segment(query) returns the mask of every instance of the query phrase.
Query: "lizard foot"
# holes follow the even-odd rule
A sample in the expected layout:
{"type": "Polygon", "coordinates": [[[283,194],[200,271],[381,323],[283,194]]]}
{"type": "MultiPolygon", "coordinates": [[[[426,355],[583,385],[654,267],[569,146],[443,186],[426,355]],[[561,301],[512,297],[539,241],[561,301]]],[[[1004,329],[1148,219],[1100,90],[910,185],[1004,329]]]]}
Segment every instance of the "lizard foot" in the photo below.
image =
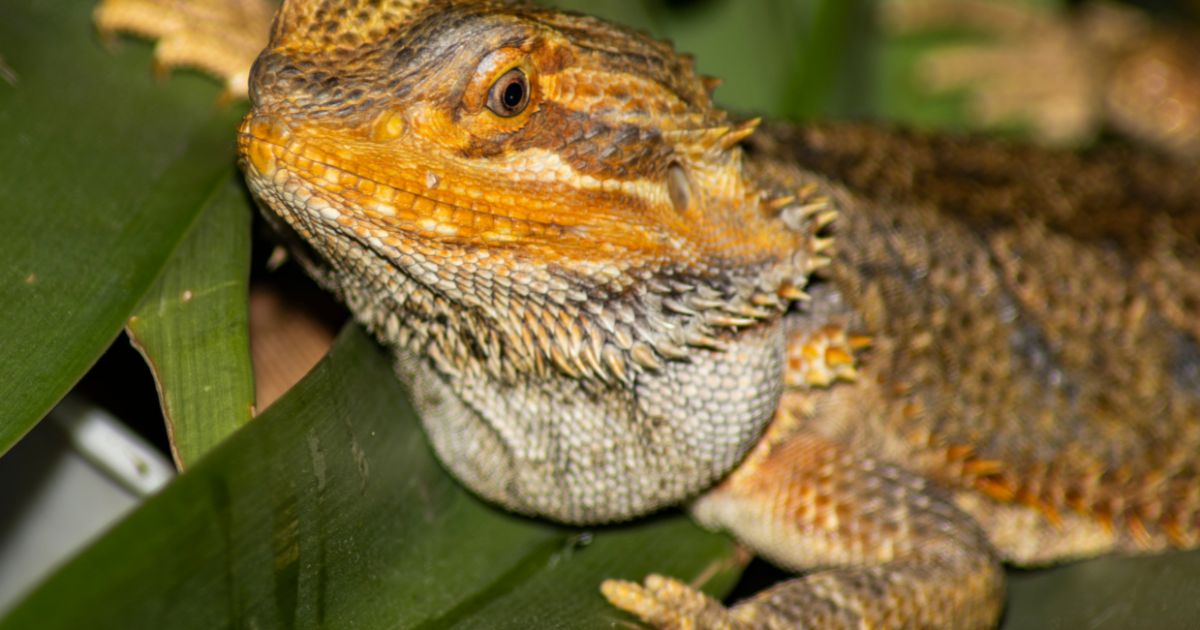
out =
{"type": "Polygon", "coordinates": [[[162,73],[177,67],[191,67],[215,76],[224,82],[227,96],[233,98],[245,98],[247,94],[249,70],[255,58],[266,44],[275,7],[269,0],[103,0],[95,9],[94,18],[97,29],[103,38],[111,39],[115,33],[126,32],[157,41],[154,55],[156,70],[162,73]]]}
{"type": "Polygon", "coordinates": [[[601,592],[611,604],[636,616],[644,622],[659,628],[683,629],[700,628],[739,628],[748,626],[735,618],[733,612],[711,597],[676,579],[653,574],[646,577],[643,584],[621,580],[607,580],[601,584],[601,592]]]}
{"type": "Polygon", "coordinates": [[[618,581],[605,581],[601,591],[612,604],[659,628],[886,628],[941,627],[982,628],[992,626],[999,616],[1003,590],[1000,567],[986,537],[970,517],[955,507],[950,496],[907,470],[846,449],[843,445],[795,426],[795,419],[782,412],[761,445],[734,474],[694,502],[690,510],[700,525],[729,531],[766,559],[804,574],[778,583],[728,607],[679,581],[651,574],[642,584],[618,581]]]}

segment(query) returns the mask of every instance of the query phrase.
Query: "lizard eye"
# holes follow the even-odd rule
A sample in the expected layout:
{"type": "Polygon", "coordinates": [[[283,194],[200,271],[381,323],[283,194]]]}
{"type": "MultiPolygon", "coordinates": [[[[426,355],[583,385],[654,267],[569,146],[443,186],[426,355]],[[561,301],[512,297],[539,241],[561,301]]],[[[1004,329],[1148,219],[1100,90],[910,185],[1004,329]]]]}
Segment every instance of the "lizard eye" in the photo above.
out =
{"type": "Polygon", "coordinates": [[[502,117],[513,117],[524,111],[530,101],[530,89],[526,75],[520,68],[514,68],[502,75],[492,86],[489,91],[487,103],[488,109],[502,117]]]}

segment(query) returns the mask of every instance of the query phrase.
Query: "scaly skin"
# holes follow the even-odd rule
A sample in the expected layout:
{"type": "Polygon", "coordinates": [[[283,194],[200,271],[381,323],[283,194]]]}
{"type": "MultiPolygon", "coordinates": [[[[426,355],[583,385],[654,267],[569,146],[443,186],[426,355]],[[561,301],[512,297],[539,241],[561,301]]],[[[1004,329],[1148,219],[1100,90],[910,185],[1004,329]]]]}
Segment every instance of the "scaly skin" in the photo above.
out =
{"type": "Polygon", "coordinates": [[[684,502],[709,527],[723,528],[782,566],[813,571],[728,608],[667,577],[603,584],[606,597],[649,622],[666,627],[988,627],[1002,607],[1001,561],[1035,564],[1100,553],[1195,546],[1200,535],[1200,488],[1195,462],[1200,430],[1200,187],[1190,168],[1120,148],[1079,155],[985,142],[928,138],[853,126],[797,128],[736,121],[711,105],[708,82],[667,46],[591,18],[496,2],[326,0],[285,3],[250,77],[251,111],[237,136],[247,181],[269,218],[300,239],[301,259],[397,357],[397,373],[410,387],[432,443],[447,467],[474,491],[514,511],[575,523],[618,521],[684,502]]]}

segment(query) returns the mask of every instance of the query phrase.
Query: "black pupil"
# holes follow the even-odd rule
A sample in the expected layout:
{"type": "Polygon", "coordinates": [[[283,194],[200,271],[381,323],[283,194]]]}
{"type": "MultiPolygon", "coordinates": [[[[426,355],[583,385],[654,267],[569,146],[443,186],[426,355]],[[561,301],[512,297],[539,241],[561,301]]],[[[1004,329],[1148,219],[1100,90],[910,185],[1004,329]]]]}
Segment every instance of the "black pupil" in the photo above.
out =
{"type": "Polygon", "coordinates": [[[510,109],[515,109],[523,102],[525,88],[520,79],[515,78],[508,83],[503,90],[502,99],[504,105],[510,109]]]}

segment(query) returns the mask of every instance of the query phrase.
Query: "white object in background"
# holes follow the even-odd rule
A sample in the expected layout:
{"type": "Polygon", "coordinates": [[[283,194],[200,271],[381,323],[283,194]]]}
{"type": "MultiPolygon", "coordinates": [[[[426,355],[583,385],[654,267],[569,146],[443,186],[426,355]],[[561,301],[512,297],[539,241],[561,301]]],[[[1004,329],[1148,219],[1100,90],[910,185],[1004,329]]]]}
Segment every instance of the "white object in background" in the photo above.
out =
{"type": "Polygon", "coordinates": [[[51,572],[137,506],[148,495],[154,492],[176,475],[170,461],[107,412],[72,393],[57,406],[46,419],[0,459],[0,615],[51,572]]]}
{"type": "Polygon", "coordinates": [[[167,459],[126,426],[105,411],[70,394],[49,414],[66,432],[75,450],[102,471],[134,493],[143,497],[155,492],[175,476],[175,468],[167,459]]]}

